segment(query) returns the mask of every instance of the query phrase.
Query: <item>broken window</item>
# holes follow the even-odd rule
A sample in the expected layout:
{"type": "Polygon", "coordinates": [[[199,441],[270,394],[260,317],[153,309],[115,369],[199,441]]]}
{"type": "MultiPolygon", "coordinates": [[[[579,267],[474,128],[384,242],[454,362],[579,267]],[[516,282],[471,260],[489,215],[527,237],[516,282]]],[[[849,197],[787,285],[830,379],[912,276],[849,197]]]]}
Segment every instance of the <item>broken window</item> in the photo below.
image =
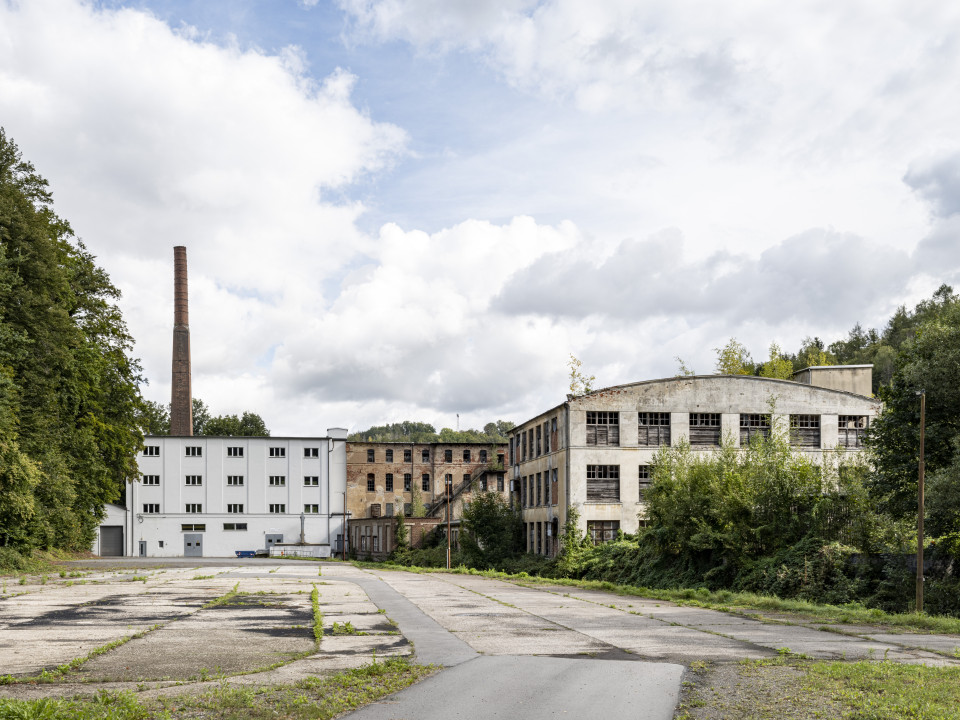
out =
{"type": "Polygon", "coordinates": [[[587,533],[594,545],[612,541],[616,538],[619,527],[619,521],[609,521],[587,520],[587,533]]]}
{"type": "Polygon", "coordinates": [[[464,449],[463,452],[463,461],[466,462],[471,462],[471,457],[472,457],[470,449],[464,449]]]}
{"type": "Polygon", "coordinates": [[[543,422],[544,448],[544,452],[549,454],[551,450],[550,440],[550,436],[548,428],[549,426],[547,422],[543,422]]]}
{"type": "Polygon", "coordinates": [[[367,491],[370,492],[375,491],[375,476],[372,472],[367,475],[367,491]]]}
{"type": "Polygon", "coordinates": [[[430,450],[428,449],[423,449],[421,453],[422,461],[423,462],[429,462],[430,460],[430,450]]]}
{"type": "Polygon", "coordinates": [[[769,439],[771,426],[769,414],[740,414],[740,443],[742,447],[748,445],[753,437],[760,437],[765,440],[769,439]]]}
{"type": "Polygon", "coordinates": [[[842,415],[838,417],[838,445],[846,448],[862,447],[865,433],[868,426],[868,416],[858,416],[842,415]]]}
{"type": "Polygon", "coordinates": [[[412,461],[412,450],[408,449],[403,449],[403,461],[408,463],[412,461]]]}
{"type": "Polygon", "coordinates": [[[391,464],[394,460],[393,453],[394,453],[393,449],[386,449],[385,452],[385,461],[391,464]]]}
{"type": "Polygon", "coordinates": [[[404,473],[404,492],[412,492],[412,475],[409,473],[404,473]]]}
{"type": "Polygon", "coordinates": [[[587,465],[587,503],[618,503],[620,499],[619,465],[587,465]]]}
{"type": "Polygon", "coordinates": [[[586,445],[619,445],[619,413],[603,411],[586,411],[586,445]]]}
{"type": "Polygon", "coordinates": [[[790,444],[799,447],[819,448],[821,446],[820,427],[820,415],[799,415],[790,415],[790,444]]]}
{"type": "Polygon", "coordinates": [[[367,449],[366,453],[367,457],[367,463],[371,463],[375,462],[375,450],[373,449],[367,449]]]}
{"type": "Polygon", "coordinates": [[[721,415],[717,413],[689,413],[689,440],[691,446],[719,446],[721,437],[721,415]]]}
{"type": "Polygon", "coordinates": [[[478,459],[480,463],[486,463],[488,455],[487,454],[487,450],[483,449],[479,451],[479,457],[478,459]]]}
{"type": "Polygon", "coordinates": [[[444,452],[444,462],[447,463],[451,463],[452,461],[452,449],[445,449],[444,452]]]}
{"type": "Polygon", "coordinates": [[[649,488],[651,483],[650,469],[650,465],[639,465],[638,477],[639,483],[639,493],[638,502],[644,502],[646,492],[649,488]]]}
{"type": "Polygon", "coordinates": [[[393,474],[388,472],[385,476],[385,491],[392,492],[394,488],[393,485],[393,474]]]}
{"type": "Polygon", "coordinates": [[[638,445],[650,447],[665,445],[670,445],[671,441],[670,432],[670,413],[664,412],[639,412],[638,417],[638,445]]]}
{"type": "Polygon", "coordinates": [[[430,491],[430,474],[422,474],[422,490],[426,492],[430,491]]]}
{"type": "Polygon", "coordinates": [[[536,456],[540,456],[542,453],[542,429],[540,425],[537,425],[535,429],[536,443],[536,456]]]}

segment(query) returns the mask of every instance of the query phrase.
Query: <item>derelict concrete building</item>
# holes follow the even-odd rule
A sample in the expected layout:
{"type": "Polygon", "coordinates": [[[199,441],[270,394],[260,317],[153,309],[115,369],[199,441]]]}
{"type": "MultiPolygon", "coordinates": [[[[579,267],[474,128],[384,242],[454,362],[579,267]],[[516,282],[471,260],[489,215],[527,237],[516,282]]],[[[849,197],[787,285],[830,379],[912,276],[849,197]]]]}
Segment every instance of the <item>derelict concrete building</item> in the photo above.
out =
{"type": "Polygon", "coordinates": [[[578,507],[580,529],[597,542],[613,539],[617,531],[636,532],[646,508],[642,495],[650,482],[650,467],[659,448],[689,442],[692,449],[708,451],[719,448],[722,440],[738,446],[747,443],[752,435],[781,431],[787,433],[795,450],[820,457],[823,451],[840,446],[856,452],[861,447],[864,433],[880,408],[880,402],[870,396],[870,373],[859,366],[830,368],[830,373],[798,373],[801,379],[829,378],[831,383],[845,382],[859,393],[801,382],[748,376],[721,375],[678,377],[619,385],[573,398],[517,426],[510,435],[510,478],[520,491],[528,551],[553,556],[558,550],[557,537],[571,507],[578,507]]]}

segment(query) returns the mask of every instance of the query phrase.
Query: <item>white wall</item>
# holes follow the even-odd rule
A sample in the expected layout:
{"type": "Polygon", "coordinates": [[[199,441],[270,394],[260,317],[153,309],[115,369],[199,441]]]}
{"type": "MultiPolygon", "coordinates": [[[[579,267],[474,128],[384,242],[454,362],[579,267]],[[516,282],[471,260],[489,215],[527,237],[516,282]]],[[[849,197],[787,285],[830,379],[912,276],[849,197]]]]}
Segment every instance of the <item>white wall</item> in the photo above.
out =
{"type": "Polygon", "coordinates": [[[286,544],[300,541],[300,515],[306,505],[317,505],[320,512],[305,514],[305,543],[330,546],[341,532],[346,475],[345,429],[330,429],[328,437],[311,438],[187,437],[147,436],[145,446],[159,448],[159,456],[140,454],[137,459],[142,479],[128,487],[126,555],[139,555],[139,541],[146,541],[146,556],[175,557],[184,555],[184,535],[193,533],[182,526],[203,524],[203,555],[213,557],[233,556],[236,550],[264,550],[266,534],[280,534],[286,544]],[[202,476],[202,485],[189,487],[184,481],[189,474],[202,476]],[[243,486],[227,486],[227,475],[243,476],[243,486]],[[246,523],[246,530],[224,530],[224,523],[246,523]],[[160,476],[159,485],[144,485],[142,476],[160,476]],[[284,476],[284,486],[270,486],[269,476],[284,476]],[[202,513],[186,513],[187,504],[201,504],[202,513]],[[227,505],[243,505],[243,513],[227,513],[227,505]],[[228,448],[242,448],[242,457],[228,457],[228,448]],[[187,456],[186,447],[200,447],[200,456],[187,456]],[[270,457],[270,448],[283,448],[283,457],[270,457]],[[304,484],[306,476],[319,478],[317,486],[304,484]],[[284,505],[284,513],[270,512],[270,505],[284,505]],[[147,512],[147,505],[159,505],[159,512],[147,512]],[[303,455],[308,447],[311,455],[303,455]]]}

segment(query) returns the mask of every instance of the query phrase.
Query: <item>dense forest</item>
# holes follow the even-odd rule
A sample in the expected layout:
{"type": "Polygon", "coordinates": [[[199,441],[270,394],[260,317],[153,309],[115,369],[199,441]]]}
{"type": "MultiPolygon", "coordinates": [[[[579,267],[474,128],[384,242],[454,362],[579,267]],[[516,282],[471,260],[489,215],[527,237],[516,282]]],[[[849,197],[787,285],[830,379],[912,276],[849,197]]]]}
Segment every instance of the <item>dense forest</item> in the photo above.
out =
{"type": "Polygon", "coordinates": [[[40,548],[88,549],[105,503],[119,499],[124,483],[137,475],[135,454],[142,441],[139,420],[143,406],[139,391],[141,368],[130,352],[133,343],[116,304],[120,293],[64,220],[55,213],[47,183],[23,157],[16,146],[0,128],[0,547],[16,550],[40,548]]]}

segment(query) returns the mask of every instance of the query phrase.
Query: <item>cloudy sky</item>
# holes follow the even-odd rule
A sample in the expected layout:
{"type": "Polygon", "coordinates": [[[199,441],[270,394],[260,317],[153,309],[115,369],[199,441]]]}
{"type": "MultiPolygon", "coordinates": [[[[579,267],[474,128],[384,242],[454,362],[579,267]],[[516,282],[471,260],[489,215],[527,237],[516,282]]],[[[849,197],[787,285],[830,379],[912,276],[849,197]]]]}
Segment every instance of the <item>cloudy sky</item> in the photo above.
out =
{"type": "Polygon", "coordinates": [[[218,414],[257,410],[275,434],[304,435],[408,419],[469,428],[500,417],[518,422],[564,399],[568,356],[575,353],[601,386],[676,374],[678,356],[698,372],[712,372],[716,348],[735,336],[761,358],[772,340],[793,351],[808,334],[838,340],[855,324],[880,327],[896,306],[929,296],[943,281],[960,285],[960,4],[929,0],[768,3],[754,1],[602,0],[0,0],[0,124],[52,185],[56,206],[123,291],[122,307],[149,380],[145,397],[168,401],[172,326],[172,246],[188,246],[194,391],[218,414]]]}

